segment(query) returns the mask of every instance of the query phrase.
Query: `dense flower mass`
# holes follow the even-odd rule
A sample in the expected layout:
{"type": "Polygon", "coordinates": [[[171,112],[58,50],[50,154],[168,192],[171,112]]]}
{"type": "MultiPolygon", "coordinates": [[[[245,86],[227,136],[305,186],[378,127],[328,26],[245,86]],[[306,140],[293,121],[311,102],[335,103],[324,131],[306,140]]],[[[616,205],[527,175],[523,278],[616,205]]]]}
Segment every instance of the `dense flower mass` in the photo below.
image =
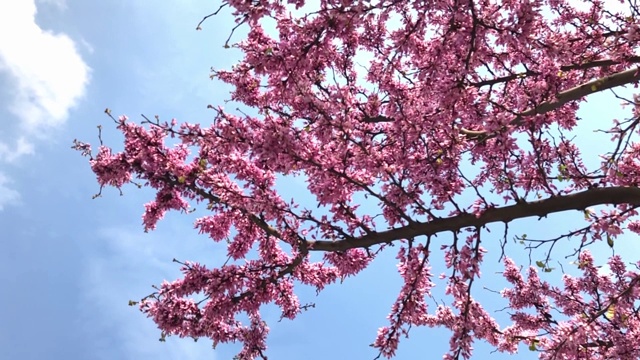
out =
{"type": "Polygon", "coordinates": [[[574,138],[584,121],[576,116],[579,105],[592,94],[639,82],[640,9],[617,0],[382,0],[262,1],[227,0],[223,4],[248,31],[246,39],[234,44],[245,56],[229,70],[214,70],[211,78],[232,85],[231,100],[253,109],[253,116],[209,105],[216,116],[212,124],[202,125],[146,119],[140,125],[122,117],[114,119],[124,136],[124,149],[118,153],[103,144],[93,156],[90,145],[76,141],[75,147],[88,157],[100,185],[120,188],[132,182],[156,190],[155,199],[144,206],[143,229],[152,230],[168,210],[190,211],[197,202],[207,208],[194,223],[197,231],[227,245],[229,260],[219,269],[185,261],[182,279],[164,283],[140,304],[165,335],[211,339],[215,343],[242,342],[239,359],[266,358],[268,327],[260,315],[261,305],[277,304],[284,318],[294,319],[304,308],[295,291],[302,284],[320,291],[330,284],[363,271],[378,253],[394,245],[403,284],[385,325],[372,343],[384,357],[392,357],[412,326],[442,327],[451,330],[450,349],[444,359],[471,358],[474,342],[482,340],[501,352],[514,353],[524,345],[544,359],[637,359],[640,355],[640,275],[615,255],[608,260],[609,274],[600,273],[587,247],[602,240],[611,245],[623,232],[640,233],[637,209],[640,205],[640,144],[637,140],[640,109],[638,97],[620,100],[630,107],[628,120],[596,119],[612,141],[609,150],[598,159],[586,159],[574,138]],[[500,292],[510,308],[510,324],[500,324],[473,295],[483,267],[482,237],[489,224],[534,216],[541,217],[568,210],[585,212],[558,237],[547,240],[520,238],[522,244],[551,249],[560,239],[573,241],[580,276],[565,274],[561,284],[548,283],[539,272],[550,272],[548,261],[517,265],[507,226],[502,244],[503,276],[509,286],[500,292]],[[308,208],[276,191],[277,176],[296,176],[304,180],[316,206],[308,208]],[[448,301],[432,308],[426,302],[437,285],[443,284],[448,301]],[[444,258],[445,268],[433,269],[434,257],[444,258]],[[325,252],[324,256],[312,261],[312,252],[325,252]]]}

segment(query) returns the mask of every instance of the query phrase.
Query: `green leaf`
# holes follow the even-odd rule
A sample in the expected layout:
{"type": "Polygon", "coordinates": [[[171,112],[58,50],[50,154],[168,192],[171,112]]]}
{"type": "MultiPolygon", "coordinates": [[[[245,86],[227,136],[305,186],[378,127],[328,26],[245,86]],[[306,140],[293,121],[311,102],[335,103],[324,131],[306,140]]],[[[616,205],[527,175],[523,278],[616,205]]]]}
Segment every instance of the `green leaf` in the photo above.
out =
{"type": "Polygon", "coordinates": [[[137,301],[129,300],[128,305],[130,306],[134,306],[138,304],[138,302],[137,301]]]}
{"type": "Polygon", "coordinates": [[[615,316],[615,307],[614,305],[610,305],[607,310],[605,314],[605,317],[610,320],[615,316]]]}
{"type": "Polygon", "coordinates": [[[536,260],[536,265],[541,268],[544,268],[545,266],[544,262],[543,262],[539,260],[537,262],[536,260]]]}
{"type": "Polygon", "coordinates": [[[609,246],[609,247],[613,248],[614,246],[614,240],[610,237],[611,236],[607,234],[607,243],[609,246]]]}
{"type": "Polygon", "coordinates": [[[566,165],[562,164],[558,166],[559,171],[563,174],[566,173],[567,169],[566,165]]]}

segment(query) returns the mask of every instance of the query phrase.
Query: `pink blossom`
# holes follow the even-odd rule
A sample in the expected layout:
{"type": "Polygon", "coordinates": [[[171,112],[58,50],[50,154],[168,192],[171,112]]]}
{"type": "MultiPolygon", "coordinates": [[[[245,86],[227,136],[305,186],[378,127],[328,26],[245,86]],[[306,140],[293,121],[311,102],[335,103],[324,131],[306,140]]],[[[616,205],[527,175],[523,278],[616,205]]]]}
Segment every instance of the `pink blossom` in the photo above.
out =
{"type": "Polygon", "coordinates": [[[210,104],[211,120],[207,125],[144,118],[141,125],[124,117],[112,118],[125,139],[119,152],[101,143],[94,156],[90,145],[76,140],[73,147],[87,157],[101,189],[110,186],[124,191],[129,183],[153,190],[155,196],[143,207],[143,230],[153,230],[168,211],[198,212],[194,225],[199,233],[226,248],[227,261],[211,269],[200,263],[181,262],[182,278],[162,284],[140,302],[140,307],[157,325],[163,335],[212,339],[214,344],[241,342],[240,359],[266,358],[269,328],[259,312],[264,305],[276,304],[283,318],[295,319],[306,306],[298,288],[308,286],[319,292],[334,282],[362,273],[379,253],[394,248],[401,285],[384,326],[380,328],[372,345],[382,356],[393,357],[414,326],[442,327],[451,333],[446,359],[471,359],[475,342],[483,341],[501,352],[516,353],[523,345],[543,359],[635,359],[640,356],[638,307],[640,275],[616,254],[608,258],[609,275],[599,270],[604,260],[588,251],[593,242],[605,241],[613,253],[625,231],[640,234],[640,142],[638,138],[638,96],[629,97],[629,120],[595,119],[610,148],[593,160],[579,147],[584,121],[576,115],[581,103],[594,93],[637,82],[639,17],[618,14],[609,1],[584,1],[579,7],[568,1],[485,0],[476,2],[426,1],[258,1],[230,0],[226,3],[247,36],[232,45],[244,55],[231,69],[214,69],[211,77],[231,87],[230,100],[242,106],[235,112],[210,104]],[[536,219],[535,231],[558,212],[575,215],[558,236],[539,240],[515,233],[510,223],[521,218],[536,219]],[[504,281],[489,294],[507,304],[506,316],[494,318],[492,302],[480,302],[481,281],[504,281]],[[556,254],[559,241],[575,249],[572,268],[561,275],[552,262],[568,254],[556,254]],[[292,176],[305,183],[305,197],[291,200],[289,189],[278,188],[275,183],[292,176]],[[501,257],[504,268],[500,279],[484,260],[488,250],[501,257]],[[429,301],[438,285],[445,294],[435,305],[429,301]],[[531,251],[530,258],[516,255],[522,245],[531,251]],[[275,30],[267,31],[263,24],[275,19],[275,30]],[[305,16],[291,9],[309,9],[305,16]]]}

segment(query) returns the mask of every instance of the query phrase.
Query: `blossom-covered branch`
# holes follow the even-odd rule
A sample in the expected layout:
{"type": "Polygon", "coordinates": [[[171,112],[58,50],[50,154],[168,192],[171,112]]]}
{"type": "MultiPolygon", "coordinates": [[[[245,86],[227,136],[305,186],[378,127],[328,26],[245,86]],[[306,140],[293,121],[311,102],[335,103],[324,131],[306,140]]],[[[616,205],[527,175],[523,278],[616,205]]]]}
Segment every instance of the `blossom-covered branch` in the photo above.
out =
{"type": "Polygon", "coordinates": [[[547,199],[528,202],[524,201],[510,206],[489,208],[477,214],[467,213],[454,215],[450,217],[433,219],[423,223],[415,223],[385,231],[378,232],[354,238],[337,241],[324,241],[320,240],[311,242],[311,250],[320,251],[344,251],[352,248],[369,247],[378,244],[390,243],[397,240],[412,238],[420,236],[429,236],[444,232],[457,232],[466,228],[479,228],[494,222],[508,223],[514,220],[534,216],[541,218],[554,213],[570,210],[584,210],[592,206],[606,204],[616,205],[625,204],[640,208],[640,188],[634,187],[610,187],[608,188],[595,188],[572,194],[552,197],[547,199]]]}
{"type": "MultiPolygon", "coordinates": [[[[211,104],[212,122],[204,124],[145,118],[138,124],[123,116],[113,119],[125,140],[120,152],[101,142],[97,150],[79,140],[73,146],[87,157],[101,189],[110,186],[124,191],[129,183],[153,189],[156,197],[143,207],[143,230],[152,231],[167,211],[196,212],[195,230],[226,248],[228,257],[220,267],[181,261],[183,278],[164,283],[140,302],[141,310],[155,321],[163,336],[208,337],[214,344],[242,342],[239,359],[267,358],[268,325],[260,314],[262,305],[277,304],[283,318],[291,319],[312,306],[300,302],[298,286],[312,286],[318,293],[331,284],[362,272],[378,254],[395,246],[402,283],[387,320],[372,343],[379,356],[393,357],[413,326],[443,327],[452,333],[445,359],[471,358],[474,342],[484,341],[500,352],[515,353],[524,345],[542,359],[637,359],[640,355],[640,275],[616,254],[606,260],[611,274],[601,274],[589,248],[600,241],[615,249],[617,237],[640,235],[640,141],[640,95],[629,94],[640,79],[640,11],[629,1],[630,11],[615,7],[615,1],[438,0],[262,1],[227,0],[197,26],[203,30],[210,16],[233,16],[236,22],[223,46],[239,49],[244,57],[230,69],[213,69],[211,78],[231,86],[230,100],[241,106],[233,111],[211,104]],[[627,110],[627,119],[597,118],[599,154],[582,147],[584,135],[577,111],[590,94],[611,91],[627,110]],[[478,284],[486,252],[500,252],[506,287],[498,292],[510,309],[507,321],[491,316],[492,304],[480,301],[478,284]],[[529,252],[507,242],[512,221],[536,216],[538,221],[551,221],[557,212],[581,210],[573,223],[559,224],[566,229],[544,239],[516,235],[529,252]],[[552,250],[560,238],[572,245],[577,271],[568,271],[554,282],[547,279],[552,250]],[[305,184],[307,195],[294,199],[276,183],[294,178],[305,184]],[[485,234],[497,222],[504,223],[503,241],[487,241],[485,234]],[[442,285],[445,297],[433,308],[426,301],[442,285]],[[234,43],[235,29],[246,28],[246,37],[234,43]],[[541,260],[530,261],[534,250],[541,260]]],[[[627,254],[638,269],[640,258],[627,254]]]]}

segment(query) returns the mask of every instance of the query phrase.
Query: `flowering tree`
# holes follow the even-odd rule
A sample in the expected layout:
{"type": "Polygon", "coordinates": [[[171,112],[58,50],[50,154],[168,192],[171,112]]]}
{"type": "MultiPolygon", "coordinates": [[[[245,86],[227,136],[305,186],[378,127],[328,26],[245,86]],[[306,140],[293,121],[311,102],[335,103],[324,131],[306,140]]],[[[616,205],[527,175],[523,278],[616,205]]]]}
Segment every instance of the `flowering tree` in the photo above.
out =
{"type": "Polygon", "coordinates": [[[86,154],[101,186],[121,187],[134,181],[157,191],[155,200],[145,205],[144,230],[152,230],[168,210],[189,212],[194,204],[203,203],[207,209],[195,223],[195,229],[214,240],[227,242],[229,261],[217,269],[193,262],[182,263],[183,279],[162,283],[157,292],[140,301],[140,309],[155,321],[164,335],[212,339],[214,344],[238,341],[244,344],[238,359],[266,358],[267,325],[259,315],[262,304],[277,303],[284,318],[294,319],[304,308],[296,295],[296,287],[307,285],[320,291],[333,282],[362,272],[381,251],[397,251],[398,268],[404,284],[373,344],[385,358],[394,356],[400,339],[413,326],[444,327],[452,332],[447,359],[470,358],[474,341],[484,340],[501,352],[514,353],[522,343],[538,353],[541,359],[637,359],[640,355],[640,273],[629,270],[619,256],[609,257],[610,274],[600,274],[587,248],[598,240],[610,243],[625,231],[640,233],[637,209],[640,205],[640,144],[634,142],[640,120],[639,99],[620,100],[630,106],[629,118],[599,126],[611,136],[610,149],[598,159],[584,159],[573,138],[583,121],[576,116],[579,105],[592,94],[639,82],[640,11],[632,5],[624,11],[617,1],[517,0],[364,0],[305,2],[226,0],[219,11],[231,7],[237,23],[249,29],[246,40],[233,44],[245,57],[230,70],[214,70],[211,77],[233,86],[231,99],[254,111],[254,116],[209,105],[215,120],[207,126],[145,118],[139,125],[122,116],[115,120],[125,139],[123,152],[115,152],[101,143],[95,155],[87,143],[75,142],[75,148],[86,154]],[[472,295],[473,285],[480,275],[485,249],[480,245],[483,231],[504,222],[502,249],[503,276],[510,285],[501,292],[511,310],[510,324],[499,324],[472,295]],[[576,222],[555,238],[543,240],[519,239],[530,247],[547,245],[546,259],[519,265],[508,253],[523,250],[507,243],[510,221],[528,217],[543,217],[567,210],[579,210],[576,222]],[[573,241],[580,276],[564,275],[560,287],[543,280],[538,272],[548,270],[552,246],[562,238],[573,241]],[[278,174],[303,178],[318,207],[308,208],[274,189],[278,174]],[[449,301],[432,309],[426,301],[435,285],[444,284],[449,301]],[[446,269],[431,269],[433,257],[445,258],[446,269]],[[362,197],[373,205],[358,210],[362,197]],[[313,253],[323,253],[322,261],[311,261],[313,253]],[[266,31],[266,24],[275,20],[275,31],[266,31]]]}

